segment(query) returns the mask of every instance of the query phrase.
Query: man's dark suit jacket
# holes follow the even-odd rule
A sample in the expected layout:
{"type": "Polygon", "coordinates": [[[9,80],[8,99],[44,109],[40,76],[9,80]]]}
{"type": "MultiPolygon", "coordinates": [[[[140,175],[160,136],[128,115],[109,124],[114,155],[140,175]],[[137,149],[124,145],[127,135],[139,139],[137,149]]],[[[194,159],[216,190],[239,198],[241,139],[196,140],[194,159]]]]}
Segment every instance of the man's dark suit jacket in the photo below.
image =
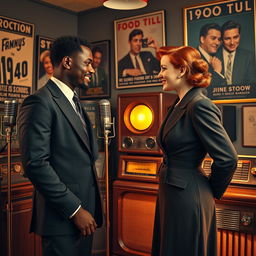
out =
{"type": "MultiPolygon", "coordinates": [[[[256,72],[255,57],[253,53],[245,49],[238,47],[236,51],[236,54],[234,60],[232,74],[232,85],[239,85],[256,84],[256,72]]],[[[224,64],[223,49],[221,49],[218,56],[222,62],[223,66],[222,71],[224,75],[225,72],[224,64]]]]}
{"type": "MultiPolygon", "coordinates": [[[[160,72],[160,62],[153,56],[151,52],[147,51],[143,51],[141,52],[140,53],[140,57],[142,61],[146,74],[156,74],[160,72]]],[[[129,53],[121,59],[118,63],[118,71],[119,77],[122,77],[123,75],[123,71],[126,69],[134,69],[134,67],[129,53]]]]}
{"type": "MultiPolygon", "coordinates": [[[[207,60],[204,56],[200,51],[199,49],[198,49],[201,54],[202,59],[206,61],[209,67],[209,71],[212,75],[212,78],[210,86],[218,87],[219,86],[223,86],[227,85],[227,84],[226,80],[224,76],[222,77],[218,72],[214,71],[213,67],[212,66],[207,60]]],[[[223,69],[222,67],[222,74],[224,70],[223,69]]],[[[218,57],[217,55],[216,57],[218,57]]]]}
{"type": "Polygon", "coordinates": [[[89,141],[86,135],[81,121],[68,100],[58,87],[53,81],[49,80],[47,84],[33,95],[26,98],[21,106],[18,120],[18,124],[22,162],[26,174],[36,188],[33,200],[33,210],[31,226],[31,231],[41,235],[65,235],[80,232],[69,218],[74,212],[80,204],[93,215],[98,226],[102,226],[102,211],[101,203],[94,165],[97,155],[97,147],[88,117],[85,112],[84,114],[88,129],[89,141]]]}

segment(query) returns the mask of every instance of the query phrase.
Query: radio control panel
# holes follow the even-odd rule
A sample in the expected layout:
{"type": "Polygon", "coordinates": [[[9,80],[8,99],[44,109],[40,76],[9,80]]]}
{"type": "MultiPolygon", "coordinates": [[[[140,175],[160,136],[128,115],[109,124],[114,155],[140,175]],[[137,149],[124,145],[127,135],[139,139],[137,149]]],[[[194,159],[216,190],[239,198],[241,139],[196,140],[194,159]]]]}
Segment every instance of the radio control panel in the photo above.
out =
{"type": "Polygon", "coordinates": [[[122,148],[125,149],[131,149],[136,151],[136,150],[140,151],[141,150],[154,151],[159,150],[159,148],[156,142],[156,137],[154,136],[151,137],[147,136],[123,136],[122,139],[122,148]]]}
{"type": "MultiPolygon", "coordinates": [[[[241,155],[237,156],[239,157],[237,164],[237,168],[234,174],[232,179],[231,184],[239,184],[252,185],[256,185],[256,156],[246,155],[241,155]]],[[[211,167],[213,160],[212,158],[208,157],[206,157],[203,161],[201,167],[208,176],[211,172],[211,167]]]]}

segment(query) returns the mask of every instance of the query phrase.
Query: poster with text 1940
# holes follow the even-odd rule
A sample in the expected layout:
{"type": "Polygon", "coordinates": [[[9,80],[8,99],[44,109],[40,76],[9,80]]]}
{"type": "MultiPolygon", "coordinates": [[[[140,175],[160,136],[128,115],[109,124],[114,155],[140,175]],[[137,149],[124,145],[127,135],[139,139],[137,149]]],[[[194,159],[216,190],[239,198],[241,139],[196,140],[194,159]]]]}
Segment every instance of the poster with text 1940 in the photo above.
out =
{"type": "Polygon", "coordinates": [[[20,102],[31,93],[32,89],[32,84],[33,60],[34,38],[34,25],[26,22],[20,21],[10,18],[0,16],[0,103],[7,99],[15,99],[20,102]]]}
{"type": "Polygon", "coordinates": [[[255,4],[254,0],[240,0],[218,1],[184,8],[184,44],[197,48],[200,52],[202,57],[209,65],[209,71],[212,75],[212,80],[210,85],[207,89],[208,97],[219,102],[256,102],[256,76],[255,53],[255,14],[254,12],[255,4]]]}

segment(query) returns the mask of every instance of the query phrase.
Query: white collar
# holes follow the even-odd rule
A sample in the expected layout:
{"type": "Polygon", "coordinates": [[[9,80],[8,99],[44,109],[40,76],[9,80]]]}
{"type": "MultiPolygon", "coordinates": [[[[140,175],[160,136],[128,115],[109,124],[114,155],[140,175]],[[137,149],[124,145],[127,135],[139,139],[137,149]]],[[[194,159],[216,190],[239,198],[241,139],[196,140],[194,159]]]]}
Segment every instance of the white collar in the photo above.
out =
{"type": "Polygon", "coordinates": [[[55,83],[66,97],[70,102],[73,102],[73,99],[74,93],[72,89],[64,83],[58,79],[54,77],[49,78],[55,83]]]}

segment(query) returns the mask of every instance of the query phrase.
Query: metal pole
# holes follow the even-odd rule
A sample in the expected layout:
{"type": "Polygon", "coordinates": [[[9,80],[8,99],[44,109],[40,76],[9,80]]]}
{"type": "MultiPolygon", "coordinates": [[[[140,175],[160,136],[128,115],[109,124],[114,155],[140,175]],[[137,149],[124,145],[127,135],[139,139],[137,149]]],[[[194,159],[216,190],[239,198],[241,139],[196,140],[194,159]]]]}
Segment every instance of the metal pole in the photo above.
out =
{"type": "Polygon", "coordinates": [[[109,241],[110,243],[109,234],[110,225],[109,212],[109,168],[108,159],[109,155],[108,150],[108,134],[110,133],[109,130],[105,129],[104,131],[104,135],[105,153],[105,185],[106,189],[105,194],[105,217],[106,235],[106,256],[109,256],[110,254],[110,250],[109,241]]]}
{"type": "Polygon", "coordinates": [[[7,151],[7,203],[6,207],[7,213],[7,234],[8,252],[8,256],[12,256],[12,209],[11,190],[11,130],[12,128],[11,127],[7,127],[6,129],[6,133],[7,151]]]}

